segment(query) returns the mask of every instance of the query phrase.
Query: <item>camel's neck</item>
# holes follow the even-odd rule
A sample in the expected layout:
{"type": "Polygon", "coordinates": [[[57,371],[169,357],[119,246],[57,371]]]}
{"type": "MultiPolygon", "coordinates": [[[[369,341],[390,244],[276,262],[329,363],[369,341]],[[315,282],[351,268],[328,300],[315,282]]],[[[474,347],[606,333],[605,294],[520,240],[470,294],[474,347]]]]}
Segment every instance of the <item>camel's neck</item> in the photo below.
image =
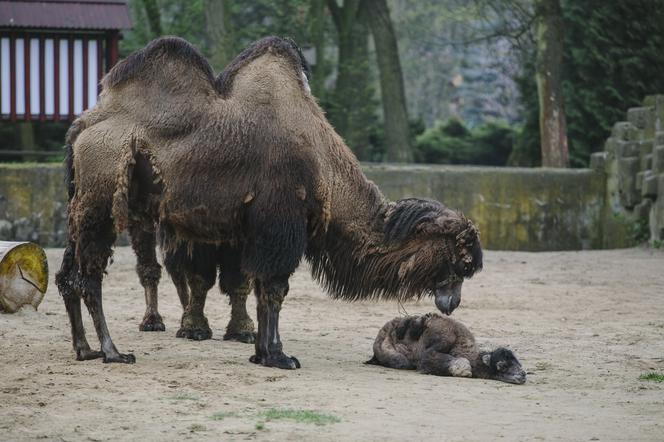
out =
{"type": "Polygon", "coordinates": [[[328,213],[327,231],[316,234],[311,238],[307,252],[307,257],[311,264],[314,276],[322,282],[333,296],[350,300],[382,297],[387,298],[400,297],[407,288],[399,280],[399,266],[402,261],[391,254],[392,245],[386,244],[384,230],[385,217],[389,207],[389,203],[374,184],[366,179],[354,157],[343,151],[346,147],[339,138],[339,143],[330,143],[334,147],[326,152],[323,172],[326,177],[328,213]]]}
{"type": "Polygon", "coordinates": [[[334,240],[343,240],[347,246],[356,250],[363,249],[381,247],[384,241],[384,221],[389,202],[382,194],[376,185],[365,177],[358,161],[349,155],[338,155],[332,150],[329,155],[334,156],[328,163],[329,202],[330,206],[329,233],[335,236],[334,240]]]}

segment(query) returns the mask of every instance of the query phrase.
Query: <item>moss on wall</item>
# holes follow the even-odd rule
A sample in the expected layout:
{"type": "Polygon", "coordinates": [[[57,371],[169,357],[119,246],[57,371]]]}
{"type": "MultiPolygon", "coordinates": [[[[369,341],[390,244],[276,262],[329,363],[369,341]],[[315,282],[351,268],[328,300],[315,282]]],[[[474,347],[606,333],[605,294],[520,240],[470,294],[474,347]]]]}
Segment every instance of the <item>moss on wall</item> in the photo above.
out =
{"type": "Polygon", "coordinates": [[[484,246],[489,249],[542,251],[547,250],[572,250],[608,247],[612,244],[603,240],[605,180],[604,174],[587,169],[580,170],[505,168],[449,166],[412,166],[370,165],[364,168],[368,176],[392,199],[410,196],[430,197],[439,200],[448,206],[462,211],[479,226],[484,246]]]}
{"type": "MultiPolygon", "coordinates": [[[[367,176],[376,183],[389,198],[396,199],[411,196],[435,198],[449,206],[460,210],[479,225],[484,246],[489,249],[542,251],[547,250],[569,250],[618,247],[631,245],[629,231],[633,227],[629,221],[616,218],[606,204],[606,174],[587,169],[577,170],[411,165],[368,165],[363,166],[367,176]]],[[[62,167],[58,165],[31,164],[27,165],[0,165],[0,240],[32,240],[43,246],[62,246],[66,238],[66,199],[62,167]]]]}
{"type": "Polygon", "coordinates": [[[32,241],[44,246],[63,246],[66,236],[66,198],[62,166],[58,164],[2,164],[0,168],[0,240],[32,241]]]}

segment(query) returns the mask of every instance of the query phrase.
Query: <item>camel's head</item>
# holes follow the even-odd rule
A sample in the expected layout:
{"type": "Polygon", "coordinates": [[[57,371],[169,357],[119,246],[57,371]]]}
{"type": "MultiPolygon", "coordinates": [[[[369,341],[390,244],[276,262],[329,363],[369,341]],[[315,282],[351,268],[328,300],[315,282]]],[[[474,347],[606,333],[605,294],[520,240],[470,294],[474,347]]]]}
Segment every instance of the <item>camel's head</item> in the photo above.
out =
{"type": "Polygon", "coordinates": [[[524,384],[526,381],[526,373],[518,360],[511,350],[501,347],[489,353],[483,353],[481,357],[483,364],[487,366],[491,379],[493,379],[509,383],[518,384],[524,384]]]}
{"type": "Polygon", "coordinates": [[[409,292],[428,292],[434,295],[437,308],[448,316],[459,306],[461,298],[461,289],[464,279],[471,277],[482,268],[482,252],[478,230],[473,223],[460,213],[447,208],[435,200],[408,198],[397,201],[386,214],[385,233],[387,241],[399,243],[396,253],[404,257],[398,271],[400,285],[407,288],[409,292]]]}

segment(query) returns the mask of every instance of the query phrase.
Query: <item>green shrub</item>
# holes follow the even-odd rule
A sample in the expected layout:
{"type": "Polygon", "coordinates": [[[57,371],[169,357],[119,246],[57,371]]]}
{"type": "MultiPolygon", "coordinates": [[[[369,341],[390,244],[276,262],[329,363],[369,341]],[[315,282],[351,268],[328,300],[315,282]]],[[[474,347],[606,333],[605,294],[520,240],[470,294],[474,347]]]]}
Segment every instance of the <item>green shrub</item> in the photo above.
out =
{"type": "Polygon", "coordinates": [[[503,123],[489,122],[472,129],[467,128],[460,120],[452,119],[445,122],[440,122],[417,137],[415,145],[415,161],[421,163],[458,164],[466,164],[504,166],[512,151],[514,135],[514,129],[503,123]]]}

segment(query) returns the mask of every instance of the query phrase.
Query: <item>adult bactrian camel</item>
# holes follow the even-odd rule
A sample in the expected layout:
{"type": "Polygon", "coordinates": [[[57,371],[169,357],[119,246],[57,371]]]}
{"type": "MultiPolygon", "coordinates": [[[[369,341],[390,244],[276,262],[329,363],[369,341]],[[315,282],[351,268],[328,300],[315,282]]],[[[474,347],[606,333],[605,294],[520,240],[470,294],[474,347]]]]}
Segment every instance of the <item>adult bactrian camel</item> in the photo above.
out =
{"type": "MultiPolygon", "coordinates": [[[[410,198],[390,203],[363,174],[355,157],[329,124],[308,88],[306,62],[293,42],[270,36],[251,45],[215,80],[208,62],[188,43],[175,37],[156,40],[119,63],[103,80],[103,91],[96,106],[77,119],[68,133],[69,213],[69,241],[57,281],[69,314],[77,360],[103,357],[105,362],[135,362],[134,355],[119,353],[110,337],[102,309],[101,282],[117,232],[129,227],[130,233],[148,232],[151,223],[158,222],[167,240],[166,249],[199,242],[228,246],[237,257],[241,274],[254,280],[257,303],[258,331],[252,362],[282,368],[298,368],[298,360],[283,353],[279,332],[279,311],[288,290],[288,279],[304,256],[310,262],[314,276],[336,297],[348,300],[383,298],[400,300],[432,293],[439,309],[449,315],[459,304],[462,281],[482,267],[482,253],[477,230],[469,220],[437,202],[410,198]],[[101,343],[101,351],[90,350],[81,321],[80,297],[85,301],[101,343]]],[[[139,266],[153,262],[148,253],[138,253],[139,266]]]]}

